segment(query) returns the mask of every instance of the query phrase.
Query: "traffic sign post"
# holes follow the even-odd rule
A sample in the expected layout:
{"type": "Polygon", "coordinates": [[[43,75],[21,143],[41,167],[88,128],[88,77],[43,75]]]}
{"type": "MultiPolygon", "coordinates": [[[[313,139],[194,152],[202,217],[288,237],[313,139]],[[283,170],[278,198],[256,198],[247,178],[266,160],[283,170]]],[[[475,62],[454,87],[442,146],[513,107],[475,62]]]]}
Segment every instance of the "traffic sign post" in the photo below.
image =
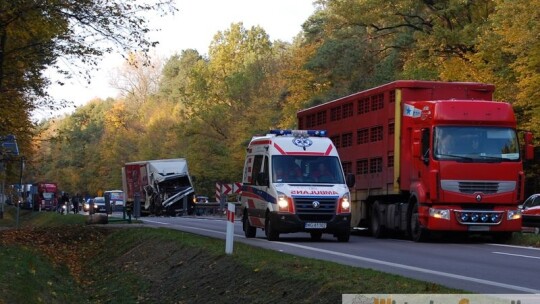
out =
{"type": "Polygon", "coordinates": [[[228,203],[227,214],[227,220],[226,241],[226,246],[225,253],[231,255],[233,252],[234,229],[235,212],[235,208],[236,208],[235,204],[231,203],[228,203]]]}

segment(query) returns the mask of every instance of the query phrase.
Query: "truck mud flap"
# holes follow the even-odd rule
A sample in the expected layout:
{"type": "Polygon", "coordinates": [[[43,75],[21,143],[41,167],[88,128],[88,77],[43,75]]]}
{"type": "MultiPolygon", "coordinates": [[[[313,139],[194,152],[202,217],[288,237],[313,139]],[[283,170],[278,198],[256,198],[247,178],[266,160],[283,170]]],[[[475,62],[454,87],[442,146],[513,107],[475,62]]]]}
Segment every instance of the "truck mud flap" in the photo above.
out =
{"type": "Polygon", "coordinates": [[[194,189],[191,187],[190,187],[183,190],[172,196],[163,202],[163,207],[167,208],[181,200],[187,196],[193,193],[194,193],[194,189]]]}

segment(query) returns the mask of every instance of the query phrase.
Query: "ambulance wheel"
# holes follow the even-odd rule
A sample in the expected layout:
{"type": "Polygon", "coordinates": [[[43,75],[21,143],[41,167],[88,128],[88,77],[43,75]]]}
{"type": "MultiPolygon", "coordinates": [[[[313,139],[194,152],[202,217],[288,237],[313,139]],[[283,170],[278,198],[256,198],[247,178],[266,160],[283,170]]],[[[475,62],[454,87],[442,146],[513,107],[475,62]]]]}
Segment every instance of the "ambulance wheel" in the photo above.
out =
{"type": "Polygon", "coordinates": [[[243,221],[243,227],[244,233],[246,238],[252,238],[256,236],[256,227],[251,226],[248,219],[247,211],[244,212],[243,221]]]}
{"type": "Polygon", "coordinates": [[[372,207],[371,226],[371,231],[372,235],[376,238],[384,238],[386,235],[386,230],[385,226],[381,224],[382,214],[379,202],[376,201],[373,205],[372,207]]]}
{"type": "Polygon", "coordinates": [[[322,237],[322,232],[310,232],[312,242],[313,241],[320,241],[322,237]]]}
{"type": "Polygon", "coordinates": [[[279,240],[279,232],[278,232],[272,227],[272,223],[269,217],[270,216],[267,216],[265,224],[265,232],[266,236],[269,241],[275,241],[279,240]]]}
{"type": "Polygon", "coordinates": [[[414,204],[410,213],[409,228],[409,233],[413,241],[418,242],[424,242],[428,240],[429,240],[429,231],[421,225],[419,219],[418,204],[416,203],[412,203],[414,204]]]}
{"type": "Polygon", "coordinates": [[[337,238],[338,242],[349,242],[350,236],[350,230],[347,230],[337,235],[337,238]]]}

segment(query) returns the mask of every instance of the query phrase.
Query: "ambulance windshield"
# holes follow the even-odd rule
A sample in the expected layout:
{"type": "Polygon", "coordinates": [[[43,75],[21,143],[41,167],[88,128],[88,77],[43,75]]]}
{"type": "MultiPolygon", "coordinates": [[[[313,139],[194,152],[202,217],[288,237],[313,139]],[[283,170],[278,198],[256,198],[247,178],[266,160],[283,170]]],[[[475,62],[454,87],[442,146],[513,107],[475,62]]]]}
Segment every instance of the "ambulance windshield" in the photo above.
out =
{"type": "Polygon", "coordinates": [[[306,183],[337,184],[345,184],[342,168],[338,158],[331,156],[304,156],[282,155],[274,155],[272,158],[272,180],[276,183],[306,183]]]}

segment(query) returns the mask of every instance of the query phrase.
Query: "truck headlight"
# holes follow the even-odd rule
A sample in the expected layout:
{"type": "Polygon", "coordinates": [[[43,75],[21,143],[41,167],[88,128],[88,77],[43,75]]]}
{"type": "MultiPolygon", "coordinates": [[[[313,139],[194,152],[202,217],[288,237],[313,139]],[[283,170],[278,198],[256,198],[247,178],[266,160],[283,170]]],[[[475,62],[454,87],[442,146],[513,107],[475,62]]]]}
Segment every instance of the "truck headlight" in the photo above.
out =
{"type": "Polygon", "coordinates": [[[515,220],[520,219],[522,215],[521,214],[520,210],[519,209],[517,210],[509,210],[507,213],[507,220],[515,220]]]}
{"type": "Polygon", "coordinates": [[[450,220],[450,210],[446,209],[442,209],[430,208],[429,211],[429,215],[434,218],[441,219],[450,220]]]}

